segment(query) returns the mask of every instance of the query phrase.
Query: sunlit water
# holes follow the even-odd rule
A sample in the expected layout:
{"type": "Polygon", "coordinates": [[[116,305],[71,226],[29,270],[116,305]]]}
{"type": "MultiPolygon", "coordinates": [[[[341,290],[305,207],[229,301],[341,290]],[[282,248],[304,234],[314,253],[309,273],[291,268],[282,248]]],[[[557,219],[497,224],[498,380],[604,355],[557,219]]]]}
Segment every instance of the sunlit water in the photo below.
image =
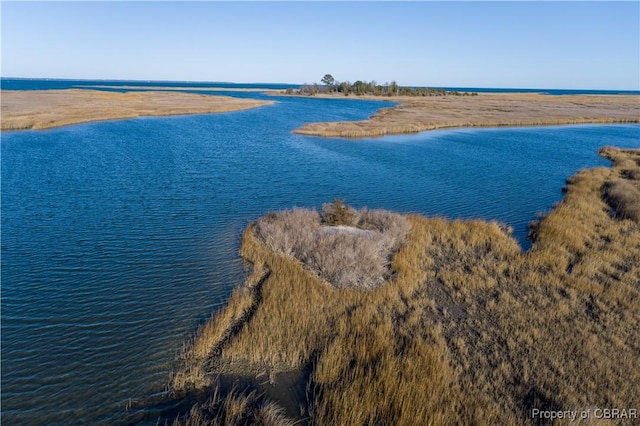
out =
{"type": "Polygon", "coordinates": [[[349,204],[450,217],[495,219],[512,226],[519,242],[526,249],[526,223],[561,199],[564,180],[580,168],[609,165],[595,153],[600,146],[640,147],[640,126],[587,126],[437,131],[418,135],[359,140],[325,139],[295,135],[290,132],[305,122],[363,119],[386,104],[379,102],[281,98],[277,104],[259,109],[225,114],[127,120],[71,126],[52,130],[3,133],[1,146],[2,280],[2,423],[6,425],[125,423],[127,401],[162,392],[178,351],[197,325],[224,302],[231,289],[242,282],[244,271],[238,252],[241,232],[248,223],[268,211],[298,206],[317,207],[335,197],[345,198],[349,204]]]}

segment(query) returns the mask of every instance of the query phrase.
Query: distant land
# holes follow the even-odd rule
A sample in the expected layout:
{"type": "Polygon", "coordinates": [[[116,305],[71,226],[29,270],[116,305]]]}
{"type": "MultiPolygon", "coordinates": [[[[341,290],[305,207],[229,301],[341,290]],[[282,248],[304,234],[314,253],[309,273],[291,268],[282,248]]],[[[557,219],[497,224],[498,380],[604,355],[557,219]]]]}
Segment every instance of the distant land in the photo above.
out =
{"type": "Polygon", "coordinates": [[[387,100],[397,102],[395,107],[381,110],[368,120],[360,121],[315,123],[305,124],[293,133],[316,136],[356,138],[411,133],[444,128],[552,125],[594,123],[640,123],[640,98],[632,92],[624,95],[609,93],[577,93],[569,91],[561,96],[551,96],[530,91],[520,92],[513,90],[498,89],[494,92],[485,92],[480,95],[476,89],[453,89],[401,86],[394,82],[381,84],[359,80],[353,83],[347,81],[339,82],[330,74],[325,74],[320,83],[306,84],[297,89],[289,88],[281,94],[298,96],[337,97],[356,97],[360,99],[387,100]]]}
{"type": "Polygon", "coordinates": [[[640,90],[585,89],[515,88],[483,87],[452,87],[430,86],[401,86],[395,81],[388,82],[381,84],[375,81],[368,81],[358,80],[353,83],[349,81],[338,81],[331,74],[327,74],[322,78],[321,83],[317,83],[289,86],[286,91],[287,94],[300,94],[309,95],[333,93],[337,93],[347,96],[359,96],[366,95],[389,96],[405,95],[412,96],[430,96],[447,94],[456,95],[471,95],[479,93],[538,93],[550,95],[569,95],[573,94],[606,95],[640,95],[640,90]]]}
{"type": "MultiPolygon", "coordinates": [[[[382,109],[368,120],[360,121],[309,123],[295,130],[294,133],[317,136],[357,138],[412,133],[444,128],[553,125],[597,123],[640,123],[640,97],[631,95],[574,95],[552,96],[534,93],[481,93],[476,96],[379,96],[365,95],[357,99],[387,100],[399,103],[395,107],[382,109]]],[[[344,97],[343,95],[331,93],[314,95],[323,98],[344,97]]]]}
{"type": "Polygon", "coordinates": [[[80,123],[139,117],[213,113],[242,110],[271,104],[274,102],[251,99],[242,99],[224,96],[212,96],[171,92],[158,92],[150,91],[126,93],[77,89],[68,89],[64,90],[47,90],[1,91],[1,107],[2,117],[1,130],[45,129],[80,123]]]}
{"type": "MultiPolygon", "coordinates": [[[[220,82],[212,81],[180,81],[146,80],[70,79],[36,78],[0,77],[0,84],[3,90],[42,90],[80,88],[96,88],[100,86],[112,86],[116,87],[133,86],[138,86],[149,90],[149,87],[177,88],[182,87],[193,89],[217,88],[229,91],[233,89],[262,89],[284,91],[288,89],[297,90],[307,86],[312,88],[315,84],[253,82],[249,83],[220,82]]],[[[608,89],[524,88],[502,87],[460,87],[439,86],[431,88],[443,89],[447,91],[487,93],[538,93],[550,95],[587,94],[600,95],[640,95],[640,90],[608,89]]],[[[427,86],[404,86],[404,87],[429,89],[427,86]]]]}
{"type": "Polygon", "coordinates": [[[374,82],[339,83],[330,79],[322,85],[253,84],[86,80],[19,79],[2,78],[2,130],[43,129],[87,122],[150,116],[196,114],[234,111],[266,105],[274,102],[247,98],[251,93],[336,98],[383,100],[398,103],[393,107],[381,110],[368,120],[356,122],[307,123],[293,132],[305,135],[356,138],[411,133],[443,128],[551,125],[593,123],[640,123],[640,92],[591,91],[547,90],[536,93],[534,89],[486,89],[416,88],[399,86],[395,82],[378,85],[374,82]],[[190,91],[209,92],[246,92],[242,98],[185,93],[190,91]]]}

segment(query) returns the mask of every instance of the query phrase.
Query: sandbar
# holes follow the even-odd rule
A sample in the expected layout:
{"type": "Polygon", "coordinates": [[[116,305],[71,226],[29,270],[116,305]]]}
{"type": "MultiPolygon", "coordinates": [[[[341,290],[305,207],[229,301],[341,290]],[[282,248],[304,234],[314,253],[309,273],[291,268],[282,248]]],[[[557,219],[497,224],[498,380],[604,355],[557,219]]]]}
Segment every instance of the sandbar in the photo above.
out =
{"type": "MultiPolygon", "coordinates": [[[[525,126],[600,123],[640,123],[640,96],[628,95],[566,95],[554,96],[535,93],[481,93],[476,96],[470,96],[390,97],[373,96],[349,97],[348,99],[384,100],[398,102],[396,106],[379,110],[375,115],[364,121],[308,123],[295,130],[296,134],[330,137],[359,138],[412,133],[444,128],[479,127],[525,126]]],[[[342,95],[320,95],[316,97],[338,97],[344,99],[342,95]]]]}
{"type": "Polygon", "coordinates": [[[215,113],[243,110],[273,104],[274,102],[251,99],[243,99],[224,96],[216,96],[170,92],[128,92],[124,93],[93,90],[68,89],[64,90],[18,91],[1,91],[1,130],[46,129],[81,123],[148,116],[158,116],[215,113]]]}

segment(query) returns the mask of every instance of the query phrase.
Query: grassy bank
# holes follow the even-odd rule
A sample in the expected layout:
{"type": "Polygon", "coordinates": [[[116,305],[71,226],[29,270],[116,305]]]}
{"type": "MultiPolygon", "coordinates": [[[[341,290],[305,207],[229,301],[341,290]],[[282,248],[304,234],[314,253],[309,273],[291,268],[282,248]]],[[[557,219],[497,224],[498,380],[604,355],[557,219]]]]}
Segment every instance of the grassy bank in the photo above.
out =
{"type": "Polygon", "coordinates": [[[237,111],[267,105],[273,102],[250,99],[242,99],[223,96],[212,96],[171,92],[128,92],[124,93],[92,90],[69,89],[65,90],[21,91],[2,91],[0,96],[2,117],[1,130],[46,129],[80,123],[151,116],[158,116],[211,113],[237,111]]]}
{"type": "MultiPolygon", "coordinates": [[[[511,424],[545,424],[532,416],[533,410],[582,410],[598,408],[639,409],[640,309],[640,152],[606,148],[600,153],[613,161],[613,167],[583,170],[568,180],[564,200],[532,227],[533,247],[524,254],[507,230],[498,223],[478,221],[452,221],[415,215],[401,216],[386,212],[349,210],[337,223],[331,223],[336,204],[318,212],[297,210],[268,215],[246,228],[240,254],[254,265],[250,278],[233,292],[226,307],[212,317],[197,333],[183,355],[182,366],[171,379],[175,393],[208,388],[211,396],[177,418],[175,424],[289,424],[293,421],[320,425],[511,424]],[[350,262],[343,263],[344,275],[323,264],[310,260],[318,250],[374,265],[354,273],[350,262]],[[260,389],[279,387],[279,375],[295,371],[299,381],[282,390],[296,389],[293,405],[260,389]],[[219,384],[221,377],[248,378],[264,387],[251,386],[230,392],[219,384]],[[357,255],[352,254],[373,241],[389,241],[357,255]],[[338,225],[344,227],[328,232],[322,230],[338,225]],[[324,238],[334,243],[315,241],[324,238]]],[[[638,419],[626,419],[619,424],[634,424],[638,419]]]]}
{"type": "Polygon", "coordinates": [[[444,128],[473,127],[524,126],[601,123],[640,123],[640,98],[636,96],[567,95],[553,96],[531,93],[515,93],[503,94],[483,93],[476,96],[440,96],[421,98],[396,96],[392,97],[367,96],[368,99],[389,100],[399,102],[398,106],[381,110],[369,119],[364,121],[313,123],[307,123],[293,132],[298,134],[329,137],[361,138],[397,134],[406,134],[444,128]]]}

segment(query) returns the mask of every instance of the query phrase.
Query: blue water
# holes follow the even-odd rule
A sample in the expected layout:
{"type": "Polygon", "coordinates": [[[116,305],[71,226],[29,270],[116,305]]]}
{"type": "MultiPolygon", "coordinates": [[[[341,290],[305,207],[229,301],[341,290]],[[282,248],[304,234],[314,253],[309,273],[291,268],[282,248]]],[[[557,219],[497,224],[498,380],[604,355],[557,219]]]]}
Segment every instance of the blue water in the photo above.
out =
{"type": "Polygon", "coordinates": [[[161,393],[178,351],[195,327],[224,302],[231,289],[242,282],[245,271],[237,254],[242,230],[248,223],[268,211],[299,206],[316,207],[339,196],[352,205],[451,217],[495,219],[511,225],[519,242],[526,248],[526,225],[538,211],[547,210],[562,197],[561,188],[566,178],[581,168],[609,164],[595,153],[603,144],[640,148],[640,125],[517,128],[434,131],[417,135],[358,140],[325,139],[295,135],[290,132],[305,122],[364,119],[386,104],[381,102],[277,97],[277,105],[226,114],[136,119],[85,124],[43,131],[3,132],[1,141],[2,287],[2,425],[117,424],[131,420],[124,410],[129,400],[161,393]]]}
{"type": "MultiPolygon", "coordinates": [[[[226,88],[230,89],[247,88],[253,89],[258,88],[263,88],[279,90],[284,90],[288,88],[298,89],[300,84],[274,83],[236,83],[214,82],[191,82],[157,81],[89,80],[28,79],[19,78],[0,78],[0,85],[3,90],[39,90],[64,89],[84,87],[89,88],[93,87],[102,90],[119,90],[102,88],[98,86],[147,86],[206,88],[226,88]]],[[[448,91],[492,93],[541,93],[551,95],[587,94],[594,95],[640,95],[640,91],[628,90],[604,90],[582,89],[551,89],[529,88],[490,88],[460,87],[443,87],[448,91]]],[[[248,95],[242,93],[232,92],[226,94],[243,97],[248,95]]]]}
{"type": "Polygon", "coordinates": [[[269,89],[282,90],[291,87],[297,88],[300,85],[295,85],[279,83],[241,83],[213,82],[196,82],[156,81],[122,80],[96,80],[42,79],[6,78],[1,78],[0,83],[3,90],[42,90],[65,89],[84,87],[87,88],[105,86],[167,87],[174,88],[180,87],[199,88],[221,88],[236,89],[240,88],[245,89],[265,88],[269,89]]]}

